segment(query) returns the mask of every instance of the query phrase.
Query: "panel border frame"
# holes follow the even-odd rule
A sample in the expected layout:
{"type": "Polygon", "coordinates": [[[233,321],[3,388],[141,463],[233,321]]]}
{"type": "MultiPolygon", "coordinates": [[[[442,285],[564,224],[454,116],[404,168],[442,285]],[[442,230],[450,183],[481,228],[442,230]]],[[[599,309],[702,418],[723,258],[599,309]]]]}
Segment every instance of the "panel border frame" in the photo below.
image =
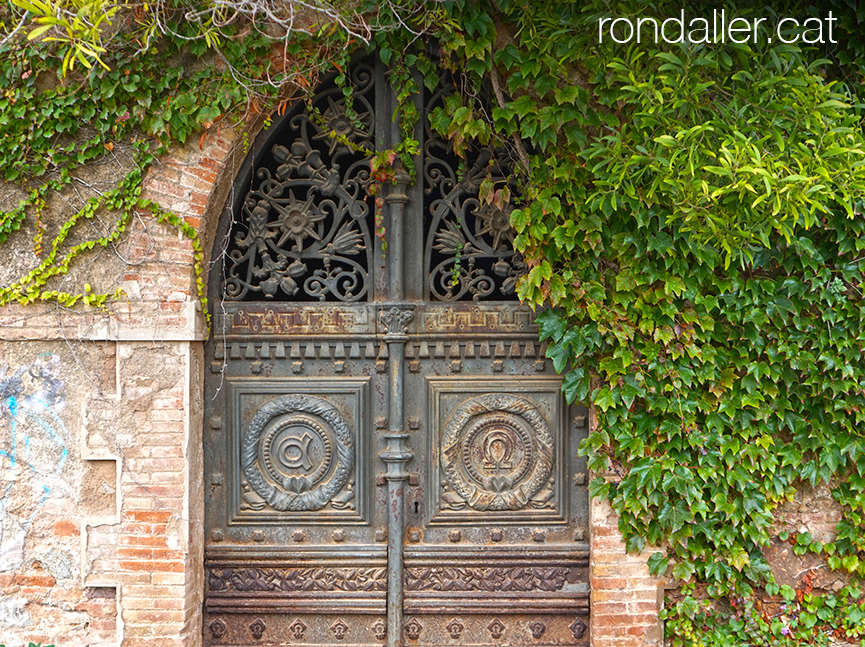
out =
{"type": "Polygon", "coordinates": [[[570,506],[569,489],[564,482],[570,463],[567,448],[570,435],[567,412],[568,407],[561,390],[560,376],[484,376],[483,382],[467,377],[433,376],[425,375],[427,401],[426,406],[430,416],[427,437],[427,450],[430,462],[427,472],[428,503],[423,522],[428,526],[524,526],[529,525],[560,526],[567,525],[570,506]],[[521,510],[513,511],[480,511],[468,508],[464,511],[442,510],[440,482],[444,476],[441,467],[441,435],[448,420],[442,420],[439,403],[443,394],[463,394],[468,398],[491,393],[504,393],[529,399],[532,394],[553,394],[555,405],[552,420],[547,420],[551,427],[554,443],[554,461],[551,476],[555,481],[552,488],[555,494],[556,508],[552,511],[521,510]]]}
{"type": "Polygon", "coordinates": [[[370,436],[372,431],[370,399],[370,377],[334,377],[316,376],[315,379],[286,377],[268,378],[234,377],[226,378],[227,389],[228,416],[231,421],[228,441],[229,453],[226,469],[227,489],[227,527],[306,525],[370,525],[372,521],[370,506],[372,485],[360,476],[370,473],[370,436]],[[327,400],[329,395],[353,395],[356,399],[352,420],[347,421],[353,432],[355,443],[355,463],[352,475],[356,505],[354,510],[339,510],[291,512],[274,511],[263,514],[257,512],[243,515],[240,510],[241,492],[240,444],[244,429],[241,406],[241,397],[249,394],[264,394],[276,398],[284,395],[303,394],[316,396],[327,400]]]}

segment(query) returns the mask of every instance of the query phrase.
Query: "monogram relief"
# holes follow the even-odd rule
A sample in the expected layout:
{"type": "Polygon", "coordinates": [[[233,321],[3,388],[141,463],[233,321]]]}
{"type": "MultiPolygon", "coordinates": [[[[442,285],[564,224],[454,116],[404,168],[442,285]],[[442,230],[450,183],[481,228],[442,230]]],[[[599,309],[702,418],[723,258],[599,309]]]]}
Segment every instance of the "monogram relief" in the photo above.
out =
{"type": "Polygon", "coordinates": [[[445,626],[452,639],[459,639],[464,629],[464,626],[458,619],[454,618],[445,626]]]}
{"type": "Polygon", "coordinates": [[[546,627],[544,623],[538,620],[530,624],[529,628],[532,634],[533,638],[540,639],[546,631],[546,627]]]}
{"type": "Polygon", "coordinates": [[[418,639],[423,628],[423,626],[416,618],[412,618],[410,621],[405,624],[404,629],[407,636],[410,640],[416,640],[418,639]]]}
{"type": "Polygon", "coordinates": [[[249,626],[250,631],[252,635],[256,640],[261,639],[266,629],[265,623],[259,618],[252,622],[249,626]]]}
{"type": "Polygon", "coordinates": [[[337,640],[343,640],[349,628],[347,624],[341,619],[338,619],[335,623],[331,625],[331,629],[335,636],[337,640]]]}
{"type": "Polygon", "coordinates": [[[217,618],[212,622],[210,623],[209,628],[213,638],[217,639],[221,639],[226,634],[227,630],[227,625],[221,619],[217,618]]]}
{"type": "Polygon", "coordinates": [[[281,511],[302,511],[319,510],[331,502],[336,507],[351,507],[352,492],[348,491],[336,496],[349,482],[354,463],[354,447],[353,436],[345,420],[338,410],[324,399],[307,395],[294,394],[281,397],[266,403],[259,408],[243,435],[241,455],[242,468],[247,481],[258,495],[273,509],[281,511]]]}
{"type": "Polygon", "coordinates": [[[499,639],[502,635],[506,628],[504,624],[496,617],[487,627],[493,639],[499,639]]]}
{"type": "Polygon", "coordinates": [[[553,464],[553,437],[549,424],[535,406],[524,398],[503,394],[487,394],[468,400],[458,407],[446,425],[442,440],[441,462],[446,479],[442,496],[443,507],[458,510],[466,506],[479,511],[519,510],[530,504],[535,508],[549,507],[554,493],[547,487],[553,464]]]}

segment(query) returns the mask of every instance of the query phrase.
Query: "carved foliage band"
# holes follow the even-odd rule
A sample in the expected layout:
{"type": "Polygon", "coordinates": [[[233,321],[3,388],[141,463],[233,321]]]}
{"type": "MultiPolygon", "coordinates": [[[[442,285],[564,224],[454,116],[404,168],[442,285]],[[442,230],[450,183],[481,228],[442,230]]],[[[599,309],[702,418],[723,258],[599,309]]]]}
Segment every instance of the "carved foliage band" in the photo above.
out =
{"type": "Polygon", "coordinates": [[[454,490],[442,497],[445,503],[456,509],[465,504],[478,511],[520,510],[531,501],[544,505],[553,494],[540,492],[551,474],[553,462],[553,437],[548,423],[534,405],[524,398],[503,394],[488,394],[468,400],[458,407],[447,424],[443,433],[441,461],[448,485],[454,490]]]}
{"type": "Polygon", "coordinates": [[[241,462],[244,475],[255,490],[272,508],[281,511],[308,511],[322,509],[348,482],[354,463],[354,444],[352,434],[344,418],[335,407],[322,398],[300,394],[290,394],[268,402],[259,408],[243,435],[241,453],[241,462]]]}
{"type": "Polygon", "coordinates": [[[504,592],[555,591],[563,588],[570,570],[564,567],[422,567],[406,568],[406,591],[500,591],[504,592]]]}
{"type": "Polygon", "coordinates": [[[245,567],[243,568],[214,568],[209,570],[208,583],[210,592],[265,592],[342,591],[352,592],[361,591],[386,591],[386,568],[267,568],[245,567]]]}

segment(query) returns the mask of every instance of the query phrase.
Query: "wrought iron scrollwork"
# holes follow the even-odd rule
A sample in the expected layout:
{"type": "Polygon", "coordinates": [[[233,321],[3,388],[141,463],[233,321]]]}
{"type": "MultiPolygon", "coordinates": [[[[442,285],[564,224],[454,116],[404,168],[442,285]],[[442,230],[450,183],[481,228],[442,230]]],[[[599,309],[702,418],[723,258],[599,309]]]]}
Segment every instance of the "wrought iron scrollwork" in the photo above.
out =
{"type": "MultiPolygon", "coordinates": [[[[505,147],[488,147],[469,154],[465,162],[460,162],[454,154],[451,144],[442,140],[427,123],[423,163],[425,203],[431,217],[426,231],[425,266],[430,298],[443,301],[494,299],[515,299],[517,281],[528,269],[521,256],[512,249],[516,233],[510,222],[512,207],[508,198],[512,191],[510,180],[513,163],[505,147]],[[490,190],[486,200],[480,198],[481,186],[486,182],[490,190]]],[[[427,105],[428,113],[444,103],[444,97],[454,89],[446,87],[431,97],[427,105]]]]}
{"type": "Polygon", "coordinates": [[[373,135],[374,76],[371,67],[362,64],[355,67],[351,75],[354,90],[352,106],[347,106],[341,89],[332,87],[316,94],[308,107],[288,121],[288,144],[278,143],[271,148],[270,156],[256,172],[257,185],[247,195],[233,228],[226,262],[224,292],[228,300],[285,299],[355,302],[368,294],[372,247],[370,229],[371,211],[369,157],[373,135]]]}

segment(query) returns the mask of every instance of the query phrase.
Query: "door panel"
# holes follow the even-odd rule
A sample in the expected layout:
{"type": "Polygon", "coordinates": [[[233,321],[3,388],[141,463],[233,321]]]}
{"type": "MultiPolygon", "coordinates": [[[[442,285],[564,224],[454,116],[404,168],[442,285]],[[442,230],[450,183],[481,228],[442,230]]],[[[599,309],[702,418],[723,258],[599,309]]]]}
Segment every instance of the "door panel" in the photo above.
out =
{"type": "MultiPolygon", "coordinates": [[[[382,149],[394,147],[400,132],[390,118],[396,106],[382,65],[365,61],[349,74],[358,89],[357,121],[339,122],[343,93],[328,86],[313,99],[322,119],[297,110],[262,138],[254,172],[240,178],[233,212],[225,217],[216,247],[210,297],[216,305],[213,336],[204,348],[209,366],[205,382],[205,645],[226,645],[551,646],[588,644],[589,612],[586,469],[576,450],[586,431],[586,409],[566,404],[529,310],[513,300],[516,281],[527,268],[515,250],[507,211],[478,201],[479,184],[487,177],[500,189],[508,183],[506,150],[475,151],[462,170],[449,148],[424,124],[418,128],[423,150],[414,184],[406,176],[385,189],[381,204],[369,197],[368,160],[322,130],[321,123],[351,129],[349,140],[382,149]],[[373,236],[377,211],[387,233],[387,251],[373,236]]],[[[417,100],[426,115],[451,91],[446,88],[417,100]]]]}
{"type": "MultiPolygon", "coordinates": [[[[210,406],[208,443],[206,636],[210,644],[382,644],[386,588],[386,498],[380,458],[389,412],[386,345],[357,324],[365,317],[343,306],[304,306],[304,317],[281,317],[245,304],[220,316],[218,324],[226,331],[223,340],[213,345],[209,383],[217,395],[210,406]]],[[[526,312],[514,304],[504,319],[500,304],[418,305],[405,345],[404,405],[412,459],[405,503],[404,644],[583,644],[588,617],[585,469],[575,450],[585,431],[585,409],[566,405],[526,312]]]]}
{"type": "Polygon", "coordinates": [[[312,382],[307,378],[239,378],[228,381],[230,430],[229,445],[234,450],[226,467],[232,490],[230,494],[230,525],[249,523],[285,524],[310,522],[318,525],[364,523],[369,519],[367,482],[357,483],[354,475],[368,473],[368,434],[358,432],[367,428],[369,379],[335,378],[321,377],[312,382]]]}
{"type": "MultiPolygon", "coordinates": [[[[430,499],[428,525],[465,524],[477,526],[564,522],[567,493],[562,490],[562,479],[566,458],[563,448],[563,406],[558,380],[523,376],[519,379],[470,375],[460,379],[426,376],[430,427],[427,461],[429,467],[430,499]]],[[[471,350],[472,341],[466,343],[463,353],[471,350]]]]}
{"type": "Polygon", "coordinates": [[[406,379],[407,415],[419,423],[412,436],[415,469],[421,472],[423,488],[409,493],[405,550],[405,623],[407,645],[461,644],[484,645],[571,645],[588,643],[588,548],[584,545],[587,503],[583,461],[576,456],[576,447],[585,433],[586,410],[565,404],[559,377],[552,373],[527,312],[513,303],[506,312],[499,303],[421,307],[417,332],[405,347],[410,369],[406,379]]]}
{"type": "Polygon", "coordinates": [[[205,642],[212,645],[296,644],[380,645],[385,618],[386,552],[382,491],[374,485],[381,431],[373,420],[386,404],[382,396],[387,377],[376,369],[380,349],[364,324],[364,306],[304,306],[302,315],[245,304],[227,307],[215,323],[225,334],[207,350],[212,353],[207,387],[211,394],[206,442],[208,493],[206,500],[206,557],[205,642]]]}

